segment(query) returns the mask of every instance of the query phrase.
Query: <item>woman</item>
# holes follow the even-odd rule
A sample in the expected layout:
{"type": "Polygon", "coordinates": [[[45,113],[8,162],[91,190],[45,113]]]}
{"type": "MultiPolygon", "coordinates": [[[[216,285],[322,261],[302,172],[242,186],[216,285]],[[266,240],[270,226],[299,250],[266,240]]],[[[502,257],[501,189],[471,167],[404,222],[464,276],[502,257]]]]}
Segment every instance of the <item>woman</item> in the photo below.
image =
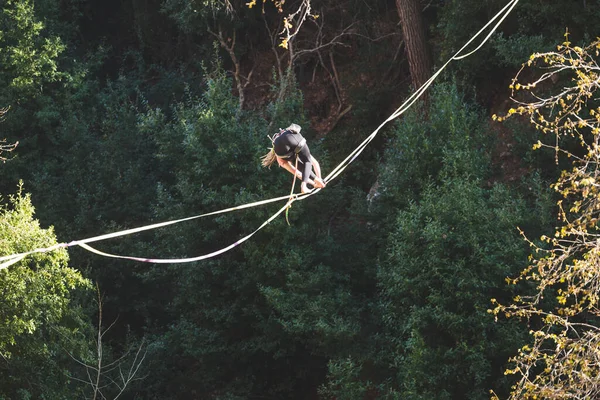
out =
{"type": "Polygon", "coordinates": [[[300,133],[301,127],[296,124],[291,124],[289,127],[275,135],[272,140],[273,146],[269,153],[262,157],[262,165],[269,168],[276,160],[279,165],[302,180],[301,189],[302,193],[307,193],[311,191],[308,186],[309,184],[316,188],[324,188],[326,185],[322,179],[320,166],[316,159],[312,157],[306,141],[300,133]],[[312,171],[314,166],[314,174],[312,171]]]}

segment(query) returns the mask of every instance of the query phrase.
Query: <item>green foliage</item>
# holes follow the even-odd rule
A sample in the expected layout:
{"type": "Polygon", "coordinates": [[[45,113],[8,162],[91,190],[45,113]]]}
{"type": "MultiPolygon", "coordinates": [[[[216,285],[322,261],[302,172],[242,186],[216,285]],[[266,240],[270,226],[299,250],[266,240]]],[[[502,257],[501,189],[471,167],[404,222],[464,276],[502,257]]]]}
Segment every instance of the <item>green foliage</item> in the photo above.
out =
{"type": "Polygon", "coordinates": [[[492,319],[486,312],[490,297],[507,297],[507,293],[501,294],[503,278],[514,271],[527,254],[515,227],[527,217],[527,210],[523,203],[505,188],[497,184],[491,189],[483,189],[479,180],[456,176],[440,186],[431,186],[425,189],[422,200],[398,215],[396,231],[390,235],[388,251],[389,259],[381,268],[379,276],[383,293],[382,313],[394,348],[390,361],[398,372],[398,383],[405,398],[486,398],[491,381],[499,377],[491,375],[505,360],[507,349],[516,348],[520,333],[495,326],[492,319]]]}
{"type": "Polygon", "coordinates": [[[44,24],[37,19],[34,13],[34,6],[32,0],[7,0],[0,14],[0,86],[10,89],[8,93],[4,92],[2,102],[9,103],[25,94],[35,94],[40,92],[44,83],[53,82],[60,79],[62,75],[58,70],[56,59],[65,48],[58,37],[47,37],[43,35],[44,24]]]}
{"type": "MultiPolygon", "coordinates": [[[[55,323],[61,319],[69,302],[68,292],[87,283],[77,271],[66,267],[68,257],[65,249],[44,254],[33,256],[2,272],[2,286],[4,290],[1,315],[4,322],[0,336],[0,352],[5,357],[11,356],[11,348],[16,342],[17,336],[32,333],[44,323],[55,323]]],[[[31,249],[51,246],[57,242],[52,228],[45,230],[41,229],[38,222],[32,218],[34,211],[29,195],[23,195],[20,190],[17,195],[9,196],[11,207],[5,205],[0,209],[2,221],[2,254],[13,254],[31,249]]]]}
{"type": "MultiPolygon", "coordinates": [[[[566,28],[574,32],[580,37],[589,36],[594,37],[598,34],[596,28],[600,22],[600,10],[589,2],[571,2],[559,0],[550,0],[541,2],[536,0],[521,0],[499,30],[504,33],[501,39],[494,39],[491,46],[486,46],[479,51],[475,57],[469,57],[454,65],[454,70],[469,86],[476,85],[480,90],[491,90],[490,85],[512,76],[514,66],[518,65],[534,50],[539,52],[562,36],[566,28]],[[506,65],[511,67],[510,71],[504,70],[498,67],[506,65]]],[[[491,16],[508,3],[503,0],[480,1],[476,0],[456,0],[444,3],[440,8],[434,31],[436,50],[440,60],[445,61],[467,41],[475,32],[479,31],[491,16]]]]}
{"type": "MultiPolygon", "coordinates": [[[[283,217],[276,220],[250,241],[222,256],[199,263],[166,269],[158,268],[143,274],[147,287],[160,286],[160,293],[153,303],[145,305],[146,312],[162,324],[152,329],[158,346],[153,349],[162,365],[152,368],[156,383],[147,390],[162,398],[175,398],[193,390],[199,393],[217,393],[218,398],[245,398],[260,394],[281,398],[308,393],[323,373],[326,354],[343,353],[360,331],[360,314],[366,308],[362,302],[370,284],[363,266],[365,258],[372,254],[364,227],[355,221],[344,227],[330,227],[337,211],[345,209],[350,199],[363,201],[364,194],[333,188],[308,202],[295,204],[290,211],[290,228],[283,217]],[[359,258],[346,250],[352,246],[363,255],[359,258]]],[[[279,168],[265,169],[260,167],[259,157],[268,150],[268,123],[253,113],[239,112],[236,98],[230,94],[231,83],[219,69],[209,74],[206,92],[200,99],[192,96],[175,107],[171,117],[158,110],[149,111],[142,120],[144,130],[155,132],[158,148],[159,170],[170,171],[162,176],[158,188],[159,203],[156,212],[159,219],[181,215],[189,215],[287,194],[293,177],[279,168]]],[[[255,229],[281,204],[224,215],[170,228],[157,234],[155,243],[163,243],[158,250],[165,256],[198,255],[224,247],[255,229]]],[[[277,127],[304,120],[298,97],[287,96],[275,123],[277,127]]],[[[311,153],[321,160],[319,148],[311,143],[311,153]]]]}
{"type": "Polygon", "coordinates": [[[386,209],[392,203],[391,207],[404,206],[420,199],[422,192],[433,178],[436,183],[454,175],[464,175],[479,179],[490,177],[491,171],[489,152],[491,151],[492,137],[484,134],[481,124],[481,115],[476,106],[465,101],[454,84],[442,84],[433,88],[430,100],[430,113],[428,123],[423,123],[418,106],[408,111],[397,127],[385,154],[386,163],[381,168],[381,199],[386,209]]]}
{"type": "MultiPolygon", "coordinates": [[[[105,291],[105,318],[118,321],[105,338],[106,349],[119,350],[149,334],[149,377],[135,390],[139,398],[326,398],[335,399],[484,398],[490,386],[507,388],[501,374],[506,357],[516,346],[522,332],[510,323],[493,324],[486,312],[490,298],[511,298],[502,279],[522,267],[526,253],[515,229],[518,224],[533,233],[549,222],[547,185],[534,173],[508,185],[493,137],[496,133],[484,123],[486,112],[464,98],[453,85],[437,85],[430,99],[427,122],[415,106],[386,137],[379,137],[343,175],[323,191],[289,209],[290,225],[280,217],[244,244],[219,257],[199,263],[155,266],[106,259],[72,249],[72,265],[83,265],[105,291]],[[378,180],[377,197],[368,203],[366,191],[378,180]],[[383,148],[385,164],[376,169],[383,148]]],[[[235,13],[228,13],[225,1],[158,0],[122,2],[37,0],[5,1],[0,16],[0,105],[12,105],[1,130],[19,143],[17,158],[3,166],[2,186],[12,188],[19,178],[27,179],[43,225],[53,223],[60,236],[72,239],[225,208],[289,193],[292,177],[279,168],[261,169],[259,159],[271,145],[266,137],[293,122],[299,123],[325,173],[348,153],[402,98],[406,68],[393,30],[398,17],[393,3],[323,1],[323,30],[311,23],[304,24],[308,36],[320,31],[324,44],[340,32],[335,30],[355,23],[344,51],[322,47],[323,60],[308,56],[282,76],[269,74],[273,64],[271,43],[266,39],[260,7],[248,9],[244,2],[232,2],[235,13]],[[214,38],[205,31],[209,25],[229,38],[236,29],[236,52],[244,75],[253,69],[245,104],[264,104],[257,110],[239,110],[238,98],[232,95],[232,82],[221,64],[204,73],[214,38]],[[354,107],[323,140],[316,140],[308,121],[330,111],[331,103],[306,104],[321,96],[335,99],[322,68],[334,68],[344,102],[354,107]]],[[[0,315],[21,316],[0,329],[3,355],[10,353],[9,363],[0,365],[0,398],[73,398],[82,392],[68,376],[85,377],[85,371],[69,365],[64,348],[83,361],[94,362],[91,329],[85,322],[96,310],[81,311],[67,283],[71,278],[65,251],[36,257],[0,272],[15,295],[0,308],[0,315]],[[55,265],[59,272],[47,279],[43,272],[55,265]],[[43,285],[63,279],[56,287],[43,285]]],[[[523,49],[541,46],[568,27],[591,33],[598,15],[594,7],[576,13],[571,2],[522,0],[499,38],[471,58],[452,64],[474,93],[494,93],[523,49]]],[[[153,257],[186,257],[216,251],[255,229],[281,205],[277,204],[208,218],[100,244],[102,250],[153,257]]],[[[436,1],[426,10],[439,58],[452,54],[505,1],[436,1]]],[[[516,143],[513,152],[524,172],[552,163],[530,157],[529,133],[517,124],[511,131],[516,143]]],[[[0,237],[3,254],[56,243],[52,236],[29,236],[18,233],[0,237]]],[[[272,24],[275,12],[270,1],[264,18],[272,24]]],[[[313,46],[313,41],[299,35],[297,45],[313,46]]],[[[23,226],[16,218],[1,229],[23,226]]]]}
{"type": "Polygon", "coordinates": [[[53,0],[35,0],[34,11],[37,18],[44,22],[44,31],[51,36],[56,36],[60,37],[62,42],[69,44],[66,53],[74,53],[77,51],[73,45],[77,39],[82,33],[82,18],[85,16],[86,6],[90,3],[86,0],[64,0],[60,2],[53,0]]]}
{"type": "Polygon", "coordinates": [[[362,400],[368,395],[370,388],[370,382],[363,383],[360,379],[361,365],[357,365],[351,358],[339,360],[331,360],[328,364],[328,369],[327,384],[320,389],[320,394],[328,399],[351,400],[362,400]]]}
{"type": "Polygon", "coordinates": [[[381,339],[381,363],[392,365],[395,375],[389,387],[402,399],[453,398],[484,399],[492,385],[506,389],[507,385],[499,371],[511,349],[516,348],[525,333],[510,324],[495,324],[487,312],[490,298],[510,298],[510,292],[504,288],[504,278],[518,270],[527,260],[527,251],[515,227],[524,224],[535,225],[532,215],[546,215],[550,206],[545,202],[528,202],[516,189],[491,180],[494,176],[488,153],[492,145],[484,134],[486,130],[478,111],[469,107],[457,93],[455,87],[444,85],[436,88],[431,98],[430,122],[417,124],[412,116],[397,127],[398,136],[387,152],[381,185],[383,202],[391,195],[402,207],[394,222],[378,274],[381,296],[379,308],[384,329],[381,339]]]}
{"type": "Polygon", "coordinates": [[[215,17],[219,14],[225,14],[228,10],[232,11],[231,4],[228,0],[195,0],[191,1],[179,0],[165,0],[162,5],[162,11],[168,14],[177,24],[180,29],[187,33],[195,33],[200,29],[204,30],[206,24],[206,20],[215,17]]]}
{"type": "Polygon", "coordinates": [[[524,59],[527,59],[528,56],[536,51],[542,51],[551,47],[552,45],[541,35],[530,36],[521,34],[516,34],[506,37],[501,34],[493,39],[493,45],[497,53],[497,57],[502,64],[512,68],[516,68],[520,67],[524,59]]]}
{"type": "Polygon", "coordinates": [[[596,37],[596,29],[597,25],[600,20],[600,10],[595,6],[593,2],[577,2],[573,3],[556,0],[540,2],[533,0],[528,0],[519,4],[519,12],[513,16],[518,32],[522,34],[534,36],[542,35],[546,37],[551,41],[555,41],[563,36],[564,30],[568,29],[579,37],[589,36],[596,37]]]}
{"type": "MultiPolygon", "coordinates": [[[[0,305],[0,318],[3,322],[0,328],[0,354],[3,358],[0,374],[0,397],[17,398],[27,398],[26,394],[39,399],[42,395],[55,398],[68,393],[67,355],[65,351],[75,352],[80,344],[71,338],[79,329],[86,329],[79,309],[71,300],[76,289],[89,287],[89,283],[77,270],[67,267],[68,253],[64,249],[44,254],[33,255],[0,272],[0,286],[3,290],[0,305]]],[[[48,247],[56,244],[56,238],[52,228],[42,230],[37,220],[33,219],[34,211],[29,195],[24,195],[21,190],[15,195],[9,196],[9,204],[0,207],[0,254],[5,255],[37,248],[48,247]]]]}
{"type": "Polygon", "coordinates": [[[22,135],[19,158],[5,168],[8,177],[14,179],[18,177],[26,179],[33,189],[40,206],[40,218],[44,221],[51,221],[60,229],[60,233],[68,237],[89,233],[91,226],[95,233],[117,221],[123,223],[145,219],[148,211],[148,200],[154,196],[153,159],[153,144],[149,135],[138,128],[138,115],[145,106],[144,99],[137,89],[135,80],[123,77],[101,89],[99,83],[85,78],[85,71],[74,71],[69,83],[55,92],[56,99],[45,97],[32,106],[38,108],[32,116],[30,107],[17,107],[4,124],[16,135],[29,114],[28,130],[22,135]],[[34,164],[39,168],[33,169],[29,167],[34,164]]]}
{"type": "MultiPolygon", "coordinates": [[[[245,177],[253,178],[260,174],[260,164],[249,161],[258,159],[262,152],[261,142],[268,144],[267,139],[257,130],[264,129],[260,121],[252,118],[237,120],[237,99],[229,94],[230,81],[225,78],[221,71],[207,78],[207,90],[201,100],[189,94],[185,103],[180,103],[173,109],[173,121],[167,121],[163,113],[158,110],[150,111],[141,122],[145,130],[156,132],[155,137],[158,147],[158,155],[175,184],[172,192],[167,196],[182,199],[192,207],[196,207],[201,204],[212,205],[217,198],[220,204],[228,204],[237,195],[243,195],[244,190],[236,187],[232,183],[240,183],[245,180],[247,189],[254,190],[245,177]]],[[[161,184],[163,186],[172,182],[168,181],[161,184]]]]}
{"type": "Polygon", "coordinates": [[[268,104],[266,110],[266,114],[271,121],[276,124],[279,123],[276,127],[284,128],[289,125],[288,121],[292,120],[301,126],[306,126],[306,120],[304,116],[303,103],[304,103],[303,94],[299,89],[294,75],[289,70],[285,72],[283,77],[277,77],[273,71],[273,80],[276,81],[279,79],[279,85],[272,85],[272,92],[275,99],[268,104]]]}
{"type": "MultiPolygon", "coordinates": [[[[280,393],[288,390],[293,381],[291,376],[285,382],[277,382],[252,366],[265,354],[276,352],[276,338],[282,331],[271,322],[257,289],[257,281],[268,271],[259,263],[251,263],[244,260],[246,244],[218,258],[167,269],[158,268],[143,275],[147,286],[161,285],[160,298],[146,311],[164,323],[153,332],[161,346],[155,348],[156,356],[163,360],[161,367],[153,368],[158,386],[149,386],[149,393],[161,398],[177,398],[194,389],[197,393],[218,393],[218,398],[235,398],[246,393],[280,393]]],[[[254,115],[239,111],[237,99],[230,94],[231,81],[218,69],[208,76],[205,94],[200,99],[189,93],[187,100],[175,106],[170,117],[159,110],[148,111],[141,121],[144,130],[154,132],[158,150],[159,169],[165,171],[158,184],[158,205],[155,211],[158,219],[171,218],[176,215],[191,215],[267,198],[288,190],[283,174],[260,168],[260,156],[267,151],[266,122],[254,115]]],[[[269,215],[263,208],[224,215],[174,227],[156,234],[156,242],[165,244],[154,250],[165,256],[192,256],[216,250],[229,244],[255,229],[269,215]]],[[[285,366],[277,360],[275,370],[285,366]]]]}

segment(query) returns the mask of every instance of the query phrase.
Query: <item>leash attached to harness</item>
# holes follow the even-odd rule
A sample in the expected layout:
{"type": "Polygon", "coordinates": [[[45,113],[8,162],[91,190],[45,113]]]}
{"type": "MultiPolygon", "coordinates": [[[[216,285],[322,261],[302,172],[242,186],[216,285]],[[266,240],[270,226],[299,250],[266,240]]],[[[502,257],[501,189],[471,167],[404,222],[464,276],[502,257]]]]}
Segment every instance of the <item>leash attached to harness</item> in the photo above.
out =
{"type": "Polygon", "coordinates": [[[294,200],[294,191],[295,185],[297,178],[297,174],[298,158],[296,158],[295,169],[294,177],[291,189],[290,195],[285,213],[285,216],[288,226],[291,226],[288,216],[289,212],[289,210],[291,207],[294,200]]]}

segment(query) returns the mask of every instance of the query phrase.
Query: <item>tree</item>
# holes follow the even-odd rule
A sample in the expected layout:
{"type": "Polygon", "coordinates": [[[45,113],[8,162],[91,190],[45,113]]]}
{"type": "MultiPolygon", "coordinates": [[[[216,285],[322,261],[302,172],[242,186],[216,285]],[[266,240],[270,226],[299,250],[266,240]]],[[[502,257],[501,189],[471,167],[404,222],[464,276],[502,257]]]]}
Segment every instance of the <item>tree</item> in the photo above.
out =
{"type": "MultiPolygon", "coordinates": [[[[544,209],[527,200],[518,188],[502,183],[490,160],[490,150],[494,148],[479,110],[463,100],[453,85],[446,84],[435,87],[430,99],[429,119],[425,124],[414,110],[396,129],[394,140],[386,151],[386,163],[381,172],[381,194],[374,207],[380,202],[387,214],[396,207],[400,210],[390,220],[387,244],[382,254],[377,276],[380,293],[377,310],[382,324],[378,362],[381,368],[390,365],[391,381],[385,386],[400,399],[487,399],[489,385],[508,386],[500,372],[511,349],[515,349],[525,331],[510,322],[495,326],[492,317],[485,315],[490,292],[499,298],[511,298],[510,289],[503,288],[503,277],[522,268],[527,249],[514,226],[518,224],[535,225],[531,215],[544,216],[544,209]]],[[[534,177],[524,177],[524,182],[536,188],[534,177]]]]}
{"type": "MultiPolygon", "coordinates": [[[[43,37],[44,24],[35,17],[33,1],[27,0],[7,0],[0,10],[0,87],[4,90],[0,91],[0,104],[15,104],[27,97],[33,97],[39,94],[44,83],[59,80],[63,75],[58,71],[56,59],[65,48],[57,36],[43,37]]],[[[3,137],[0,141],[0,161],[6,161],[6,157],[1,153],[12,152],[19,142],[7,143],[3,137]]],[[[0,108],[0,121],[3,121],[7,112],[10,107],[0,108]]]]}
{"type": "MultiPolygon", "coordinates": [[[[274,319],[269,318],[269,311],[258,289],[258,282],[273,274],[277,264],[262,258],[255,246],[268,247],[266,242],[261,245],[248,243],[220,257],[196,263],[154,268],[142,273],[145,284],[153,294],[151,299],[138,299],[140,312],[151,317],[151,331],[160,345],[153,350],[162,362],[151,369],[147,385],[148,395],[166,399],[186,397],[193,392],[199,397],[235,398],[253,393],[281,397],[281,393],[291,393],[295,383],[292,371],[286,367],[286,357],[276,358],[274,354],[296,354],[296,343],[287,336],[283,339],[281,330],[274,319]],[[264,369],[256,364],[271,366],[264,369]]],[[[258,159],[267,151],[266,124],[265,120],[245,110],[239,110],[237,98],[231,94],[231,81],[218,64],[216,70],[208,73],[206,90],[202,98],[191,95],[173,107],[172,116],[166,115],[160,110],[151,110],[141,118],[142,132],[152,132],[157,146],[158,169],[168,171],[157,183],[158,203],[153,211],[159,219],[172,218],[173,214],[189,215],[206,210],[214,210],[274,196],[289,188],[285,174],[261,169],[258,159]]],[[[229,245],[243,233],[255,229],[268,217],[268,209],[253,209],[247,212],[226,214],[156,232],[153,243],[147,246],[146,251],[159,252],[166,256],[198,255],[229,245]]],[[[287,106],[297,115],[301,115],[300,97],[287,98],[287,106]]],[[[277,124],[281,124],[292,113],[283,115],[278,111],[277,124]]],[[[274,237],[270,234],[262,240],[272,241],[274,237]]]]}
{"type": "Polygon", "coordinates": [[[44,24],[36,19],[34,12],[34,6],[32,0],[7,0],[0,13],[0,82],[1,86],[9,89],[8,93],[2,92],[3,101],[9,94],[19,97],[19,93],[39,93],[42,83],[55,81],[61,78],[61,73],[57,70],[56,58],[65,48],[58,37],[43,37],[44,24]]]}
{"type": "MultiPolygon", "coordinates": [[[[18,144],[18,142],[10,144],[6,144],[6,139],[2,139],[1,141],[0,139],[0,161],[4,162],[7,160],[6,156],[2,156],[2,153],[7,152],[11,152],[15,149],[18,144]]],[[[0,109],[0,123],[9,109],[8,107],[6,108],[0,109]]]]}
{"type": "MultiPolygon", "coordinates": [[[[71,300],[77,290],[88,287],[89,283],[79,272],[67,266],[68,256],[65,249],[43,254],[33,255],[0,272],[0,286],[2,290],[0,305],[0,318],[3,322],[0,326],[0,398],[40,398],[44,396],[58,398],[69,394],[69,378],[66,372],[70,363],[62,348],[77,352],[81,343],[76,340],[71,341],[77,331],[86,329],[90,326],[85,323],[80,308],[71,300]]],[[[33,217],[34,211],[29,195],[24,195],[21,187],[17,193],[9,197],[9,205],[0,206],[0,254],[4,255],[16,253],[35,248],[53,246],[57,241],[52,228],[42,229],[33,217]]]]}
{"type": "Polygon", "coordinates": [[[552,186],[561,197],[558,201],[558,225],[552,235],[541,236],[540,241],[527,240],[533,249],[530,265],[515,279],[506,279],[512,284],[527,282],[531,288],[509,302],[492,300],[496,305],[493,311],[497,318],[504,316],[526,319],[530,327],[531,342],[523,346],[511,360],[513,364],[505,373],[515,375],[517,379],[509,398],[514,399],[559,399],[598,398],[600,394],[600,366],[598,355],[600,340],[600,272],[599,268],[600,240],[599,232],[600,200],[600,108],[597,95],[600,84],[600,68],[597,61],[600,51],[600,38],[583,47],[572,45],[566,32],[565,41],[553,51],[533,54],[523,65],[510,85],[516,106],[508,110],[507,115],[493,118],[502,121],[511,116],[523,115],[545,136],[535,144],[533,148],[549,148],[554,150],[557,163],[564,155],[569,163],[552,186]]]}
{"type": "MultiPolygon", "coordinates": [[[[478,56],[464,59],[454,65],[453,70],[458,78],[469,87],[475,86],[481,99],[489,107],[493,107],[497,97],[496,89],[503,80],[510,80],[514,75],[514,69],[519,68],[523,60],[536,51],[545,51],[554,48],[556,36],[561,34],[565,27],[573,29],[579,37],[596,37],[597,27],[600,22],[600,8],[592,6],[590,1],[571,2],[559,0],[548,0],[543,2],[520,1],[515,10],[502,25],[489,43],[478,51],[478,56]]],[[[436,8],[435,23],[430,25],[434,52],[442,60],[447,59],[471,37],[491,15],[489,10],[498,10],[508,3],[504,0],[463,0],[461,1],[444,1],[442,7],[436,8]]]]}
{"type": "Polygon", "coordinates": [[[427,42],[427,38],[420,0],[396,0],[396,5],[399,16],[402,29],[405,47],[409,65],[412,83],[415,90],[422,86],[431,77],[432,63],[427,42]]]}

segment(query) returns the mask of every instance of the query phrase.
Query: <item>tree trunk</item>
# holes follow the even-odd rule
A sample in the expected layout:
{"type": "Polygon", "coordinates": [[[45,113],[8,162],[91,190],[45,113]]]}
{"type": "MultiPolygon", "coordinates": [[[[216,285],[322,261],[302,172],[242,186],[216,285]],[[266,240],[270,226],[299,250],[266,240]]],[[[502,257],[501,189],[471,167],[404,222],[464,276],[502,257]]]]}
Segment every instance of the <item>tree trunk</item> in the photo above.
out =
{"type": "Polygon", "coordinates": [[[396,4],[402,28],[411,77],[415,90],[417,89],[430,78],[431,74],[432,64],[428,50],[426,34],[421,9],[420,0],[396,0],[396,4]]]}

